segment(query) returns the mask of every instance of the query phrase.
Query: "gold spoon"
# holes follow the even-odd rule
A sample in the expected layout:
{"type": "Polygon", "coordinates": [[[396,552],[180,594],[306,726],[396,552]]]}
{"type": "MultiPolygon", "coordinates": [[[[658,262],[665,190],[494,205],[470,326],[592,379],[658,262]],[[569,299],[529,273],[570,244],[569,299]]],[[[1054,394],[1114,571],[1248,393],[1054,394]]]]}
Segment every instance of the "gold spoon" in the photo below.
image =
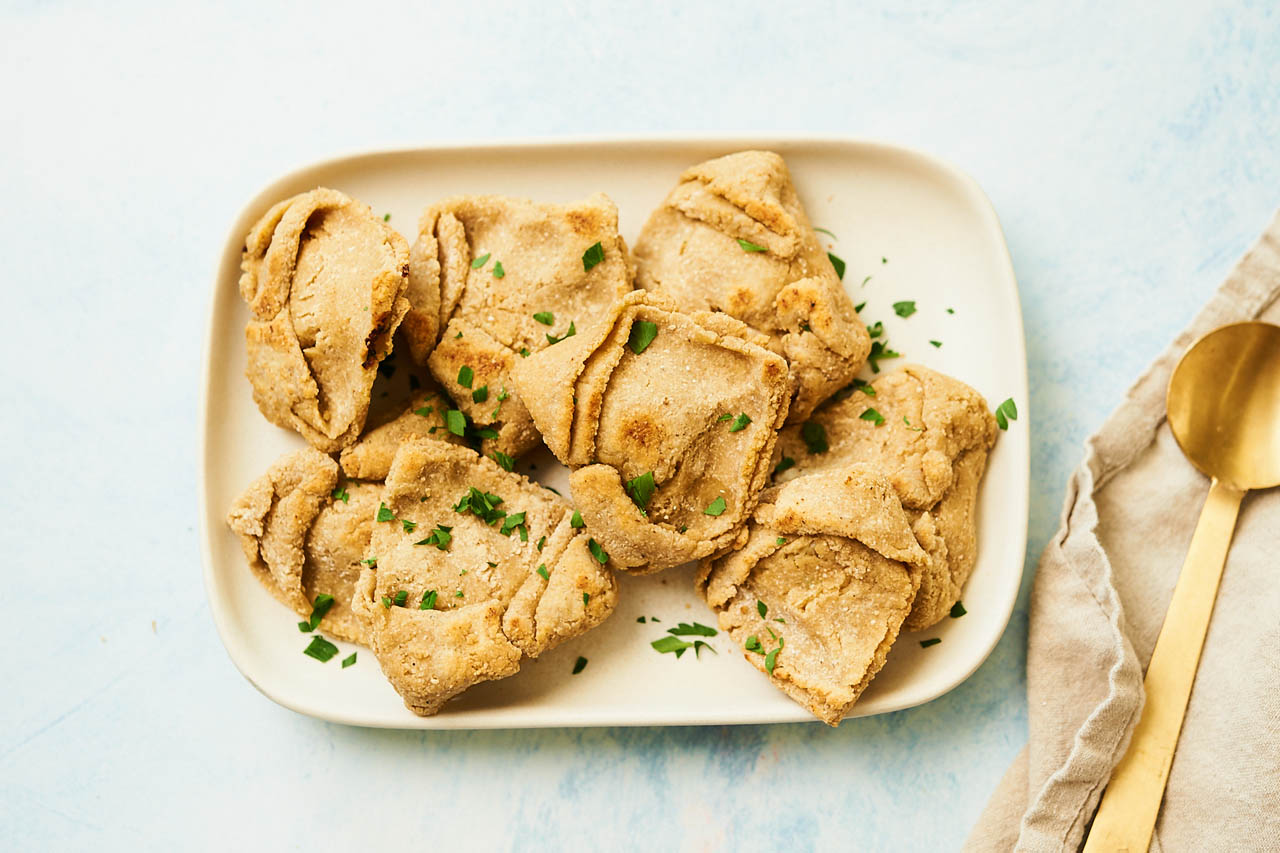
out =
{"type": "Polygon", "coordinates": [[[1221,327],[1204,336],[1186,352],[1173,371],[1167,395],[1167,416],[1173,435],[1192,465],[1211,478],[1210,488],[1144,679],[1146,702],[1127,751],[1115,769],[1103,797],[1084,850],[1141,853],[1148,850],[1193,683],[1242,498],[1247,490],[1280,486],[1280,326],[1259,322],[1244,322],[1221,327]]]}

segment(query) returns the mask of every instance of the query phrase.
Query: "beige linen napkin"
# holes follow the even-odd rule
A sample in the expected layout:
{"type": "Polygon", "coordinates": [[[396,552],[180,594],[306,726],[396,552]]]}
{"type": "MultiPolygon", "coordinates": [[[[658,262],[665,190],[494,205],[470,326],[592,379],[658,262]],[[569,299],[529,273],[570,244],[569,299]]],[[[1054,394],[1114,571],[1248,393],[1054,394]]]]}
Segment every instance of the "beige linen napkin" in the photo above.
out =
{"type": "MultiPolygon", "coordinates": [[[[1061,526],[1042,555],[1032,591],[1028,653],[1029,742],[1007,772],[967,842],[966,850],[1077,850],[1113,767],[1122,755],[1143,702],[1142,679],[1209,484],[1182,456],[1165,421],[1165,391],[1174,364],[1193,341],[1218,325],[1254,318],[1280,324],[1280,213],[1194,321],[1132,386],[1124,403],[1086,443],[1086,456],[1068,484],[1061,526]]],[[[1157,851],[1280,850],[1280,488],[1245,496],[1151,849],[1157,851]]]]}

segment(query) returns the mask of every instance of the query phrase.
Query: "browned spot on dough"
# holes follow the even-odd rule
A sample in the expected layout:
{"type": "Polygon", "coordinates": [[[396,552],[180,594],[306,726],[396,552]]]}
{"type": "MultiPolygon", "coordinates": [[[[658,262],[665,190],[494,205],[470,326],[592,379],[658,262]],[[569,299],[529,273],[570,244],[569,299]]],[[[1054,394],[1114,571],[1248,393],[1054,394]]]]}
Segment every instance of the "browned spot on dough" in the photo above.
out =
{"type": "Polygon", "coordinates": [[[662,426],[654,420],[643,414],[632,417],[624,422],[621,428],[622,436],[642,448],[652,448],[657,447],[665,436],[665,432],[662,426]]]}
{"type": "Polygon", "coordinates": [[[598,213],[593,210],[570,210],[565,213],[566,220],[574,232],[580,235],[587,236],[599,231],[602,226],[598,213]]]}
{"type": "Polygon", "coordinates": [[[739,315],[749,311],[752,303],[752,295],[750,291],[742,288],[736,288],[729,294],[728,305],[728,313],[732,315],[739,315]]]}
{"type": "Polygon", "coordinates": [[[764,375],[767,380],[772,381],[781,378],[784,372],[783,368],[775,360],[767,360],[764,365],[764,375]]]}

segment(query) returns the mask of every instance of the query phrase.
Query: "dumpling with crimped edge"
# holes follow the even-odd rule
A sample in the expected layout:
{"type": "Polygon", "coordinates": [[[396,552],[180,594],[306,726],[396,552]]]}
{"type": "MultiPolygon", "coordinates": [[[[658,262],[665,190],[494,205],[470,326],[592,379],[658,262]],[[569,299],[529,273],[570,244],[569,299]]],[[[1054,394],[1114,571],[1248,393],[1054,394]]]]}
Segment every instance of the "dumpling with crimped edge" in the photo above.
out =
{"type": "Polygon", "coordinates": [[[743,151],[701,163],[686,170],[660,207],[652,213],[634,247],[638,287],[668,294],[682,311],[722,310],[769,336],[769,346],[787,359],[797,384],[790,406],[790,423],[802,420],[821,402],[852,379],[870,352],[870,338],[804,211],[782,156],[769,151],[743,151]]]}
{"type": "Polygon", "coordinates": [[[334,601],[321,620],[319,631],[353,642],[369,643],[365,624],[352,612],[351,601],[379,501],[380,485],[365,483],[345,483],[337,490],[338,468],[331,458],[308,447],[283,455],[236,499],[227,516],[227,524],[238,536],[251,569],[272,595],[305,619],[309,617],[318,594],[332,595],[334,601]]]}
{"type": "Polygon", "coordinates": [[[785,420],[790,389],[785,361],[765,347],[761,336],[727,315],[707,312],[685,316],[663,297],[637,290],[616,304],[611,317],[517,365],[515,382],[550,450],[571,469],[570,482],[575,502],[591,534],[604,546],[618,567],[639,574],[706,557],[737,544],[745,534],[744,525],[767,478],[776,431],[785,420]]]}
{"type": "Polygon", "coordinates": [[[925,574],[907,627],[919,631],[944,618],[960,596],[976,562],[976,500],[987,457],[996,440],[997,424],[983,397],[966,383],[919,365],[906,365],[819,408],[806,423],[783,429],[775,453],[779,482],[810,472],[842,467],[855,462],[868,463],[888,477],[904,505],[925,532],[921,538],[935,537],[934,563],[925,574]]]}
{"type": "Polygon", "coordinates": [[[370,625],[372,643],[383,670],[410,709],[420,715],[436,714],[448,700],[478,682],[506,677],[518,671],[522,656],[533,657],[601,623],[616,607],[616,583],[603,552],[571,524],[572,509],[564,499],[468,449],[418,437],[401,445],[387,477],[366,559],[373,563],[360,578],[354,605],[370,625]]]}
{"type": "Polygon", "coordinates": [[[482,449],[517,456],[536,446],[539,438],[525,407],[515,392],[509,376],[519,360],[583,329],[605,316],[616,299],[633,289],[634,270],[626,245],[618,233],[618,210],[605,195],[599,194],[564,206],[496,196],[455,197],[431,206],[423,215],[412,252],[410,297],[413,304],[405,321],[405,335],[414,359],[425,364],[475,426],[497,432],[496,438],[485,438],[482,449]],[[437,345],[434,330],[443,329],[437,345]]]}
{"type": "Polygon", "coordinates": [[[275,204],[247,235],[239,288],[253,315],[246,328],[247,373],[258,408],[271,423],[298,431],[314,448],[333,453],[354,442],[363,427],[378,364],[391,350],[393,334],[410,306],[405,294],[409,270],[408,243],[364,205],[335,190],[319,188],[275,204]]]}
{"type": "Polygon", "coordinates": [[[466,444],[465,431],[456,421],[451,430],[446,413],[456,405],[433,383],[419,381],[420,386],[399,413],[366,429],[357,442],[343,450],[340,456],[340,463],[344,474],[351,478],[380,481],[385,479],[395,455],[402,443],[414,438],[427,438],[459,445],[466,444]]]}
{"type": "Polygon", "coordinates": [[[756,510],[744,548],[701,564],[696,587],[718,616],[720,628],[744,649],[744,656],[777,686],[823,721],[834,726],[845,717],[882,666],[911,608],[922,568],[929,559],[914,534],[908,518],[889,482],[866,465],[808,475],[765,492],[756,510]]]}

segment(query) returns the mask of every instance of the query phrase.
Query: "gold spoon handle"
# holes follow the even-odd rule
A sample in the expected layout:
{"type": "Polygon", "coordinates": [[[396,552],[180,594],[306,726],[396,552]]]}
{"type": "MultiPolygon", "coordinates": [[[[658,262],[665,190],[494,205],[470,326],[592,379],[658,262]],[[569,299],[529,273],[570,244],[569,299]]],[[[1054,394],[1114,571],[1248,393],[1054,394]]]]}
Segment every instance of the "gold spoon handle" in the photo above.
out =
{"type": "Polygon", "coordinates": [[[1113,851],[1144,853],[1148,850],[1195,676],[1244,491],[1213,480],[1144,679],[1146,702],[1126,753],[1116,767],[1105,792],[1084,849],[1086,853],[1113,851]]]}

